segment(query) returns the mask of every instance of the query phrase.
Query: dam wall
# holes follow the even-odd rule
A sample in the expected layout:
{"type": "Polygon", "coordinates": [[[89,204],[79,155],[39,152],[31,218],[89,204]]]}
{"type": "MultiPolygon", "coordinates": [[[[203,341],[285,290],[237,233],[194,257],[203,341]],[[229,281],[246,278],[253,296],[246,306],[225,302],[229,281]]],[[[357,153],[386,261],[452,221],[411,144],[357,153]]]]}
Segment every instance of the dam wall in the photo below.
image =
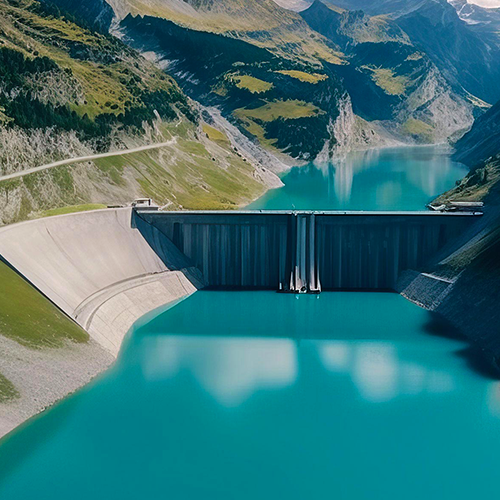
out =
{"type": "Polygon", "coordinates": [[[131,208],[119,209],[110,209],[51,217],[17,224],[0,228],[0,257],[81,326],[107,350],[116,356],[124,336],[138,318],[157,307],[190,294],[203,285],[201,275],[172,243],[154,228],[140,220],[134,221],[131,208]]]}
{"type": "Polygon", "coordinates": [[[402,272],[409,269],[419,269],[433,258],[436,254],[453,241],[475,221],[476,217],[466,214],[434,214],[430,212],[416,212],[412,213],[376,213],[352,215],[317,215],[317,240],[319,275],[323,288],[328,290],[349,289],[386,290],[395,288],[398,279],[402,272]]]}
{"type": "Polygon", "coordinates": [[[470,213],[402,212],[304,212],[270,211],[236,212],[165,212],[137,211],[136,216],[166,236],[192,263],[203,275],[208,286],[215,288],[240,289],[273,289],[286,292],[318,292],[322,290],[393,290],[402,271],[420,268],[473,224],[478,217],[470,213]]]}
{"type": "Polygon", "coordinates": [[[4,260],[92,336],[102,346],[116,357],[124,336],[138,318],[158,307],[188,295],[205,285],[220,289],[269,289],[286,292],[304,292],[317,293],[323,290],[393,290],[403,270],[421,268],[476,220],[472,214],[445,214],[426,212],[395,213],[254,211],[250,212],[160,212],[126,209],[103,210],[52,217],[0,228],[0,257],[4,260]]]}

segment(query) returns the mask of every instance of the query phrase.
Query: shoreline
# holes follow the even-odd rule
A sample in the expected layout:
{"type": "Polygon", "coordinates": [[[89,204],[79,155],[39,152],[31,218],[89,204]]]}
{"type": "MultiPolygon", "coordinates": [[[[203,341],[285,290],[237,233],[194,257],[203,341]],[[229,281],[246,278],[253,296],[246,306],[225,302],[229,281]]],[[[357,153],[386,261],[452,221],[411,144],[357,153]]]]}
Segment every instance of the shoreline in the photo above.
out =
{"type": "Polygon", "coordinates": [[[160,304],[155,304],[155,308],[146,307],[143,314],[136,318],[129,328],[121,330],[116,344],[107,349],[94,337],[95,333],[88,331],[90,338],[88,342],[80,344],[68,340],[63,347],[54,348],[48,347],[39,349],[29,348],[0,334],[0,372],[13,382],[20,395],[7,403],[0,403],[0,444],[12,434],[31,419],[43,413],[92,382],[96,378],[110,370],[117,361],[124,342],[134,329],[136,324],[141,324],[149,318],[178,304],[197,291],[195,290],[188,295],[170,299],[160,304]],[[20,359],[24,360],[22,366],[18,365],[20,359]],[[33,374],[37,374],[35,384],[33,374]]]}
{"type": "Polygon", "coordinates": [[[38,415],[85,386],[95,378],[112,366],[116,359],[92,339],[84,344],[68,341],[63,347],[35,349],[23,346],[15,341],[0,335],[0,372],[4,375],[14,384],[19,396],[5,403],[0,404],[0,442],[32,418],[38,415]]]}
{"type": "MultiPolygon", "coordinates": [[[[89,341],[81,343],[68,341],[61,347],[31,348],[0,334],[0,372],[12,383],[20,396],[0,405],[0,439],[22,423],[85,385],[115,362],[124,339],[136,321],[155,309],[166,306],[190,295],[203,286],[201,275],[197,270],[187,266],[183,256],[174,246],[164,242],[154,250],[146,241],[138,228],[131,224],[132,208],[120,209],[108,209],[70,214],[24,222],[0,228],[0,255],[26,281],[32,285],[70,319],[75,322],[89,334],[89,341]]],[[[153,241],[160,240],[151,228],[143,228],[153,241]]]]}

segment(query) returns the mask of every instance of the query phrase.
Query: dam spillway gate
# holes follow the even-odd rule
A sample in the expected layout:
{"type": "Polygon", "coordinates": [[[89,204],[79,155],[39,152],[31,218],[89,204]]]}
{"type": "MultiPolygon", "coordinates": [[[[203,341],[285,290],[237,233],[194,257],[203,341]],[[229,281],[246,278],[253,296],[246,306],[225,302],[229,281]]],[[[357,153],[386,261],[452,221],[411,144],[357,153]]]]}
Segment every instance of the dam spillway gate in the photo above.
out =
{"type": "MultiPolygon", "coordinates": [[[[133,223],[143,234],[147,240],[150,233],[146,227],[152,226],[169,239],[202,273],[209,287],[223,289],[274,289],[285,292],[300,293],[318,293],[322,290],[386,290],[393,289],[401,272],[407,269],[418,269],[439,253],[444,247],[460,236],[479,215],[472,213],[399,212],[313,212],[299,211],[169,212],[138,210],[133,212],[133,223]]],[[[158,241],[148,241],[152,247],[158,246],[158,241]]]]}

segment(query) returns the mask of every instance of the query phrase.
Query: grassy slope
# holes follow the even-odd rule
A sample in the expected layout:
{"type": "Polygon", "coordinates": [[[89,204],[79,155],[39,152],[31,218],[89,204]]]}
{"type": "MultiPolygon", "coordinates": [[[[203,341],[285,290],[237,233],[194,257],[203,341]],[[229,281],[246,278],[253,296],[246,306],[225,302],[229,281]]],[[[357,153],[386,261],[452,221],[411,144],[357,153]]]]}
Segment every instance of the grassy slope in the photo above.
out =
{"type": "Polygon", "coordinates": [[[0,372],[0,404],[9,402],[19,397],[19,393],[13,384],[4,376],[0,372]]]}
{"type": "Polygon", "coordinates": [[[40,15],[36,9],[36,2],[29,0],[21,0],[11,3],[4,0],[0,0],[0,8],[2,12],[0,19],[0,46],[20,51],[28,58],[45,56],[52,60],[62,69],[70,71],[75,85],[81,89],[83,99],[68,103],[78,114],[93,117],[105,112],[117,115],[129,107],[139,103],[137,95],[142,91],[153,92],[159,90],[169,91],[176,86],[174,80],[121,44],[116,43],[111,39],[90,31],[76,24],[52,16],[40,15]],[[81,56],[74,56],[76,51],[89,55],[88,60],[81,56]]]}
{"type": "Polygon", "coordinates": [[[314,116],[322,112],[321,110],[312,104],[296,100],[287,100],[285,101],[275,101],[265,104],[259,108],[238,110],[240,114],[246,117],[266,122],[274,121],[281,118],[284,119],[293,119],[314,116]]]}
{"type": "Polygon", "coordinates": [[[126,182],[125,177],[130,174],[134,176],[144,194],[151,197],[162,204],[168,204],[169,208],[202,209],[234,209],[251,201],[266,189],[254,176],[254,168],[233,150],[225,135],[219,131],[205,125],[202,129],[206,136],[199,134],[189,125],[184,126],[189,129],[178,138],[174,146],[152,151],[146,151],[119,158],[96,160],[95,165],[102,172],[115,173],[117,183],[126,182]],[[206,137],[208,129],[211,133],[206,137]]]}
{"type": "Polygon", "coordinates": [[[0,289],[0,333],[24,345],[32,348],[49,347],[60,347],[68,340],[81,343],[88,341],[88,334],[69,319],[47,299],[4,263],[0,260],[0,281],[2,285],[0,289]]]}
{"type": "Polygon", "coordinates": [[[286,75],[304,82],[315,84],[319,83],[321,81],[325,80],[329,77],[326,75],[315,73],[307,73],[303,71],[295,70],[282,70],[277,72],[286,75]]]}
{"type": "Polygon", "coordinates": [[[202,129],[203,131],[210,140],[217,142],[221,142],[224,144],[228,144],[229,140],[226,134],[219,130],[207,124],[203,124],[202,129]]]}
{"type": "Polygon", "coordinates": [[[324,112],[312,104],[303,101],[295,100],[280,100],[267,103],[257,108],[250,109],[244,108],[236,109],[234,114],[241,122],[247,131],[258,138],[260,143],[271,149],[276,142],[276,139],[267,139],[265,130],[261,124],[272,122],[278,120],[292,120],[302,118],[308,118],[324,114],[324,112]]]}
{"type": "Polygon", "coordinates": [[[264,93],[270,90],[273,86],[273,84],[251,76],[245,75],[238,75],[234,77],[236,82],[236,86],[241,89],[246,89],[252,93],[264,93]]]}
{"type": "Polygon", "coordinates": [[[456,186],[452,189],[438,197],[433,203],[436,206],[449,200],[458,201],[485,201],[489,203],[500,204],[500,153],[498,155],[483,163],[479,164],[469,172],[469,174],[456,186]]]}
{"type": "Polygon", "coordinates": [[[402,75],[396,76],[392,69],[382,68],[374,68],[367,66],[362,66],[362,69],[365,69],[371,72],[371,76],[374,82],[389,95],[401,95],[405,93],[408,83],[408,78],[402,75]]]}
{"type": "Polygon", "coordinates": [[[80,205],[67,206],[63,207],[49,210],[43,212],[42,217],[48,217],[73,213],[102,209],[106,208],[107,206],[103,204],[82,204],[80,205]]]}
{"type": "Polygon", "coordinates": [[[484,163],[478,165],[452,189],[438,197],[432,204],[439,205],[448,201],[484,201],[489,222],[488,228],[484,233],[482,237],[464,247],[461,251],[457,252],[441,267],[441,271],[454,276],[473,264],[477,272],[478,279],[494,269],[500,273],[500,259],[490,259],[491,255],[497,255],[500,244],[500,153],[497,156],[484,163]],[[484,267],[487,262],[488,267],[484,267]]]}
{"type": "MultiPolygon", "coordinates": [[[[79,343],[87,342],[89,338],[88,334],[68,318],[47,299],[9,267],[0,260],[0,334],[30,348],[53,348],[62,347],[66,342],[71,341],[79,343]]],[[[13,383],[0,373],[0,404],[7,403],[18,398],[20,395],[13,383]]]]}
{"type": "Polygon", "coordinates": [[[161,124],[159,142],[175,137],[176,144],[159,149],[130,154],[120,157],[103,158],[93,162],[59,167],[11,181],[0,182],[0,197],[4,191],[6,198],[20,198],[21,202],[14,215],[0,214],[0,219],[7,223],[30,218],[78,210],[89,209],[102,205],[126,204],[139,196],[150,196],[159,204],[174,209],[181,208],[234,209],[249,203],[266,191],[264,181],[255,175],[255,168],[233,149],[227,137],[221,132],[206,125],[200,128],[186,121],[181,121],[176,124],[161,124]]]}

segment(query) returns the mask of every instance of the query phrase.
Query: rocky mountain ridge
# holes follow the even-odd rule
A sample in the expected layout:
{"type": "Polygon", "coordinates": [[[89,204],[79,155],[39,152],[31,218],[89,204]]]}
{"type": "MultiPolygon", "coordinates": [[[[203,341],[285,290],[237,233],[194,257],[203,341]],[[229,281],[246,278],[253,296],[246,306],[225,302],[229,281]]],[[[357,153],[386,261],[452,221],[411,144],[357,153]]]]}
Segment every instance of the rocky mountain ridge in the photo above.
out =
{"type": "Polygon", "coordinates": [[[460,19],[469,25],[471,29],[483,35],[489,34],[493,39],[497,39],[500,43],[500,8],[487,8],[471,3],[467,2],[467,0],[449,0],[449,3],[455,8],[460,19]]]}
{"type": "Polygon", "coordinates": [[[349,64],[336,68],[352,100],[355,113],[367,120],[382,122],[385,127],[404,141],[435,142],[444,142],[462,134],[472,124],[475,107],[464,92],[455,92],[436,66],[425,53],[413,44],[407,34],[392,20],[379,17],[370,17],[362,11],[338,11],[317,0],[308,8],[300,13],[310,26],[340,46],[349,64]]]}
{"type": "MultiPolygon", "coordinates": [[[[128,43],[145,53],[152,53],[177,80],[190,96],[206,105],[218,105],[229,119],[266,147],[273,147],[294,157],[307,160],[335,149],[336,139],[331,132],[337,129],[333,125],[339,117],[338,104],[348,96],[362,129],[356,147],[370,147],[399,142],[422,143],[443,142],[458,136],[469,128],[480,101],[464,92],[456,93],[428,57],[413,46],[407,34],[391,19],[373,18],[361,12],[336,13],[318,1],[298,14],[282,9],[273,2],[192,2],[184,3],[181,17],[179,3],[171,0],[154,3],[156,9],[154,16],[127,15],[116,28],[128,43]],[[308,34],[319,48],[312,57],[306,58],[305,42],[282,43],[308,34]],[[251,28],[263,15],[263,8],[272,21],[266,24],[265,44],[260,43],[264,31],[251,28]],[[201,65],[197,48],[203,45],[204,61],[217,61],[218,67],[201,65]],[[235,60],[246,52],[256,58],[253,63],[235,60]],[[224,47],[224,56],[216,52],[207,53],[208,47],[224,47]],[[223,20],[235,30],[222,30],[216,20],[223,20]],[[389,57],[398,61],[386,68],[380,64],[389,57]],[[333,50],[337,59],[332,61],[325,53],[333,50]],[[405,66],[401,74],[395,73],[394,66],[405,66]],[[320,20],[319,24],[313,20],[315,9],[320,20]],[[252,47],[257,47],[266,52],[257,53],[252,47]],[[279,42],[280,50],[276,51],[273,45],[279,42]],[[279,27],[279,37],[274,33],[279,27]],[[201,43],[204,38],[211,43],[201,43]]],[[[127,2],[119,1],[124,10],[135,11],[127,2]]],[[[114,0],[114,8],[124,15],[114,0]]]]}
{"type": "Polygon", "coordinates": [[[456,8],[445,0],[324,0],[328,4],[352,10],[360,9],[372,16],[387,16],[403,29],[413,43],[426,53],[457,93],[462,89],[491,105],[500,99],[500,88],[497,83],[500,77],[500,52],[497,35],[492,35],[459,17],[456,8]]]}

